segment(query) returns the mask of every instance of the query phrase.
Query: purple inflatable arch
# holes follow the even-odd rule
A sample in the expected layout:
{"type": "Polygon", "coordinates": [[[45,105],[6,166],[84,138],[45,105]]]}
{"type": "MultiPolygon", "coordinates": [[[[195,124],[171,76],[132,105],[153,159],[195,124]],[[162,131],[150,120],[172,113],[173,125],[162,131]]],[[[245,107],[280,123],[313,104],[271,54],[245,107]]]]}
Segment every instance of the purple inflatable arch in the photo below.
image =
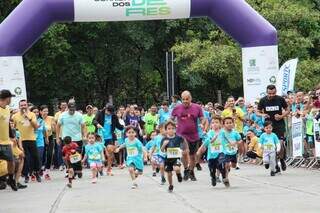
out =
{"type": "MultiPolygon", "coordinates": [[[[79,0],[23,0],[18,7],[0,24],[0,56],[21,56],[33,45],[48,28],[51,25],[56,22],[71,22],[75,21],[75,2],[79,0]]],[[[268,46],[277,44],[277,33],[275,28],[252,8],[243,0],[188,0],[190,3],[190,17],[200,17],[207,16],[233,38],[243,47],[268,46]]],[[[86,0],[89,2],[98,0],[86,0]]],[[[155,1],[166,1],[164,0],[152,0],[155,1]]],[[[178,1],[176,0],[166,0],[169,1],[178,1]]]]}

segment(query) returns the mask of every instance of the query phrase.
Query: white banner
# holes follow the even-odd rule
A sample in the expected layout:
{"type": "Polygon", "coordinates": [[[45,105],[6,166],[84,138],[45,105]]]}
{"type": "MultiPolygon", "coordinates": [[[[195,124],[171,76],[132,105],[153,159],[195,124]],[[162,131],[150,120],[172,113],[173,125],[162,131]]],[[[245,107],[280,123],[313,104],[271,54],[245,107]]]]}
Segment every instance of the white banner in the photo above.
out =
{"type": "Polygon", "coordinates": [[[12,101],[10,107],[14,109],[18,109],[18,102],[23,99],[27,99],[25,80],[23,62],[22,56],[13,56],[11,57],[0,57],[0,90],[4,89],[8,89],[12,93],[16,95],[16,97],[12,98],[12,101]]]}
{"type": "Polygon", "coordinates": [[[278,58],[278,46],[263,46],[259,47],[242,48],[243,79],[244,95],[246,103],[250,103],[254,102],[258,98],[263,98],[266,94],[266,87],[271,84],[275,85],[277,80],[276,77],[279,71],[278,58]]]}
{"type": "Polygon", "coordinates": [[[315,146],[316,156],[319,157],[320,157],[320,122],[314,119],[314,136],[315,146]]]}
{"type": "Polygon", "coordinates": [[[279,71],[277,81],[277,94],[280,95],[286,95],[288,91],[293,91],[294,89],[294,85],[296,73],[297,66],[298,62],[298,58],[294,59],[293,59],[286,62],[282,65],[279,71]]]}
{"type": "Polygon", "coordinates": [[[301,157],[303,154],[303,128],[302,123],[303,123],[301,118],[292,117],[292,141],[293,153],[293,157],[301,157]]]}
{"type": "Polygon", "coordinates": [[[191,9],[191,0],[75,0],[74,3],[75,18],[75,22],[83,22],[106,21],[119,21],[142,20],[151,20],[168,19],[172,19],[189,18],[191,9]]]}

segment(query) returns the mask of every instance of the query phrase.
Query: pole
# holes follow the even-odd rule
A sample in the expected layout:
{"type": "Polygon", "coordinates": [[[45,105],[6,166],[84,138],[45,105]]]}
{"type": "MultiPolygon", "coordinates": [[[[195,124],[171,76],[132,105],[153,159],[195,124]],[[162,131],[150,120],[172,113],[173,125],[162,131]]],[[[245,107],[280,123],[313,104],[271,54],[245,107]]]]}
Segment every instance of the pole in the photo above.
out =
{"type": "Polygon", "coordinates": [[[172,77],[172,95],[176,94],[175,93],[175,79],[174,64],[174,54],[172,51],[171,54],[172,52],[171,57],[172,55],[171,59],[171,63],[172,77]]]}

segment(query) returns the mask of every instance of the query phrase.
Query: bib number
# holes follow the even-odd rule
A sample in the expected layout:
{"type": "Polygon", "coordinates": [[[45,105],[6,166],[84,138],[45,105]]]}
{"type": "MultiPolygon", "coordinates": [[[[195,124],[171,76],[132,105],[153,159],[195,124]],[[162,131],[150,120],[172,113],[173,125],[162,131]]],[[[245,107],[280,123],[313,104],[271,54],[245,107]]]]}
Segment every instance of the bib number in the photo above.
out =
{"type": "Polygon", "coordinates": [[[216,153],[221,151],[221,145],[219,144],[211,144],[211,153],[216,153]]]}
{"type": "Polygon", "coordinates": [[[138,155],[138,151],[137,148],[133,147],[134,148],[128,148],[127,151],[128,157],[134,157],[138,155]]]}
{"type": "Polygon", "coordinates": [[[70,156],[70,161],[72,164],[77,163],[81,161],[81,155],[78,153],[74,154],[70,156]]]}
{"type": "Polygon", "coordinates": [[[89,160],[97,161],[102,159],[101,156],[101,154],[96,153],[92,155],[90,155],[89,160]]]}
{"type": "Polygon", "coordinates": [[[182,152],[180,148],[167,148],[167,158],[181,158],[182,156],[182,152]]]}
{"type": "Polygon", "coordinates": [[[263,147],[265,147],[265,151],[271,152],[276,150],[275,149],[273,145],[274,144],[267,144],[263,147]]]}

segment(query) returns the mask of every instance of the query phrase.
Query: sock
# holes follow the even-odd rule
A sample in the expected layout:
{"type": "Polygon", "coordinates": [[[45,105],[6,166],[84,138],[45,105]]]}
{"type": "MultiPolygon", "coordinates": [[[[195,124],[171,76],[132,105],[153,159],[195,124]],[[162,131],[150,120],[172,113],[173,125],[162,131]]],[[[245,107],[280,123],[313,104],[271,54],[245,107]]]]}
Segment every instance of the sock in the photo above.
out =
{"type": "Polygon", "coordinates": [[[69,183],[72,183],[72,178],[68,178],[69,183]]]}

